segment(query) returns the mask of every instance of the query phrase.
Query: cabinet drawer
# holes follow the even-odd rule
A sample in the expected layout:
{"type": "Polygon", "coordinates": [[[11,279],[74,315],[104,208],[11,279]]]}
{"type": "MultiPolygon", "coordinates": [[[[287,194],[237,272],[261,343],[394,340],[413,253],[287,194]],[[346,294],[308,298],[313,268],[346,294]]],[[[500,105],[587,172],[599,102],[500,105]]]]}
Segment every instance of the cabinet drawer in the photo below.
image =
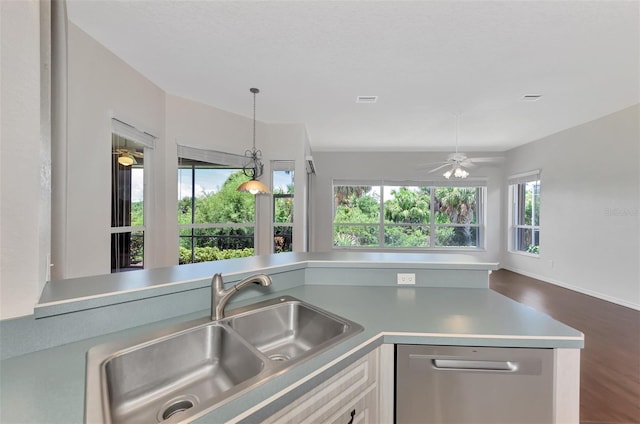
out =
{"type": "Polygon", "coordinates": [[[377,411],[378,393],[376,385],[369,385],[363,396],[356,400],[354,400],[352,404],[348,405],[336,414],[329,422],[332,424],[352,424],[379,423],[377,411]]]}
{"type": "Polygon", "coordinates": [[[373,399],[375,405],[377,401],[377,349],[345,368],[345,369],[302,396],[286,407],[265,420],[264,423],[284,424],[317,423],[335,423],[347,424],[351,418],[351,411],[356,410],[352,424],[375,421],[365,419],[366,403],[373,399]]]}

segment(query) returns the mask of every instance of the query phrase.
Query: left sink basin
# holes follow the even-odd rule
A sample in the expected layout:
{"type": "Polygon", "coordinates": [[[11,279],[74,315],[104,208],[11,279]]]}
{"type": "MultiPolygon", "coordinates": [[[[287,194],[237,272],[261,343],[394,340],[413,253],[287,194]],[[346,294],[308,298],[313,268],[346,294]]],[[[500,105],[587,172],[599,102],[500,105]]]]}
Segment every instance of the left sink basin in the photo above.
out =
{"type": "Polygon", "coordinates": [[[201,399],[212,400],[262,372],[264,362],[239,337],[222,326],[212,323],[147,343],[141,344],[120,352],[103,362],[101,366],[108,395],[108,405],[104,405],[108,412],[112,423],[137,422],[151,423],[169,420],[173,416],[177,419],[184,412],[193,408],[198,409],[201,399]]]}

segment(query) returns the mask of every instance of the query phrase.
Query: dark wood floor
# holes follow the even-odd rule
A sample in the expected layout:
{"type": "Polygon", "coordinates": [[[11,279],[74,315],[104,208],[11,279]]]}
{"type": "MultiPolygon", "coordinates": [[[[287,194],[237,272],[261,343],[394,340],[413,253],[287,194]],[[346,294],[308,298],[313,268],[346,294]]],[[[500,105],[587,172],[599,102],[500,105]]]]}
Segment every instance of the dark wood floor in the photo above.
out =
{"type": "Polygon", "coordinates": [[[581,351],[580,418],[581,423],[640,423],[640,311],[634,310],[505,270],[491,273],[490,284],[492,289],[519,302],[523,303],[551,316],[555,319],[583,332],[585,336],[585,348],[581,351]]]}

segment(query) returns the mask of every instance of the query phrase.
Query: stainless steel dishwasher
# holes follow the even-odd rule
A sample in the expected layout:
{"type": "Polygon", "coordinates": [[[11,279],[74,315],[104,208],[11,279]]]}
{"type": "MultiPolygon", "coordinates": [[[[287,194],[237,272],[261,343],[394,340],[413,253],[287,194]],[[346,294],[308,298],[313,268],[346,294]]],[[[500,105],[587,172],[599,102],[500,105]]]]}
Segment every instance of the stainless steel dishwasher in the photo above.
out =
{"type": "Polygon", "coordinates": [[[512,424],[527,423],[536,424],[551,423],[553,419],[553,349],[492,348],[449,346],[398,345],[396,349],[396,424],[454,423],[458,424],[473,423],[512,424]]]}

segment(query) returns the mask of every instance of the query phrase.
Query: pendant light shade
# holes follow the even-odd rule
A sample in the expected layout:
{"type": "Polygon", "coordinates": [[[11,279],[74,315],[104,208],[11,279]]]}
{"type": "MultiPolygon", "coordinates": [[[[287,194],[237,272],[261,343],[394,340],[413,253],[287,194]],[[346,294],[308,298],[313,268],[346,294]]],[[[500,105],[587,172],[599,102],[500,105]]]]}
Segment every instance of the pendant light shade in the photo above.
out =
{"type": "Polygon", "coordinates": [[[266,185],[259,181],[254,179],[245,182],[238,186],[237,191],[244,192],[248,192],[254,195],[261,194],[270,194],[270,191],[266,185]]]}
{"type": "Polygon", "coordinates": [[[259,89],[255,88],[251,88],[250,91],[253,95],[253,146],[251,150],[245,151],[245,155],[248,159],[247,163],[243,168],[243,173],[252,179],[239,185],[236,191],[244,192],[248,192],[254,195],[263,194],[269,194],[270,192],[269,188],[257,179],[263,174],[263,165],[261,161],[262,154],[260,150],[257,150],[255,146],[256,132],[256,94],[259,93],[259,89]]]}

